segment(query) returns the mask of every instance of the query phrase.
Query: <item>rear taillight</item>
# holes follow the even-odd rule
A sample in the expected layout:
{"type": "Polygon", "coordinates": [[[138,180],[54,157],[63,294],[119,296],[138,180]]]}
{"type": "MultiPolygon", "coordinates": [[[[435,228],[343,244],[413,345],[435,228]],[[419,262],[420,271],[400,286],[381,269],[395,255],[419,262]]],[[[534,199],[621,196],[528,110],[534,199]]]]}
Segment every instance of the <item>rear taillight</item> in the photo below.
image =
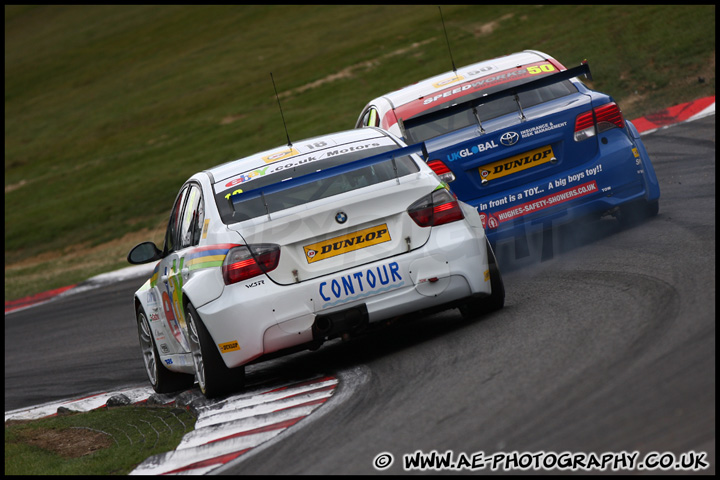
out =
{"type": "Polygon", "coordinates": [[[255,244],[253,245],[236,247],[229,250],[222,264],[222,273],[225,284],[228,285],[254,277],[274,270],[278,265],[280,254],[280,246],[273,244],[255,244]]]}
{"type": "Polygon", "coordinates": [[[437,174],[442,182],[449,183],[455,180],[455,177],[451,170],[440,160],[430,160],[427,165],[437,174]]]}
{"type": "Polygon", "coordinates": [[[613,128],[624,128],[624,120],[620,109],[616,103],[612,102],[583,113],[576,117],[575,130],[574,137],[576,141],[581,141],[594,136],[597,133],[601,133],[613,128]]]}
{"type": "Polygon", "coordinates": [[[434,191],[432,194],[426,196],[415,202],[407,209],[408,213],[416,224],[422,227],[436,226],[464,219],[462,211],[459,206],[457,201],[445,188],[434,191]]]}

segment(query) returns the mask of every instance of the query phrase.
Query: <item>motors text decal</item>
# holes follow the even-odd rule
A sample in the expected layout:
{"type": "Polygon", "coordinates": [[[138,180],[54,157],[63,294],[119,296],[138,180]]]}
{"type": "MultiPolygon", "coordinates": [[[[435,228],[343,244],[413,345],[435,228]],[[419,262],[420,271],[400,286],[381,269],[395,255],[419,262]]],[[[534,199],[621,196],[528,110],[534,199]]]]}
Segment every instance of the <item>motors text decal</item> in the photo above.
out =
{"type": "Polygon", "coordinates": [[[390,241],[391,239],[386,223],[352,233],[309,245],[303,247],[307,261],[311,263],[346,253],[352,251],[390,241]]]}

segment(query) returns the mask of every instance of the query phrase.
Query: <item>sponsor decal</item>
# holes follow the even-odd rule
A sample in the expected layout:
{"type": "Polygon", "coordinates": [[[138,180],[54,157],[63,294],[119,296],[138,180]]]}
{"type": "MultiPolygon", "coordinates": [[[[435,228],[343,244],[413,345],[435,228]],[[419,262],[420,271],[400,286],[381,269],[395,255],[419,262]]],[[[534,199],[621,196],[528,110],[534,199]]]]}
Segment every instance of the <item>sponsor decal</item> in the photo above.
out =
{"type": "MultiPolygon", "coordinates": [[[[150,279],[150,285],[151,287],[155,287],[157,283],[159,271],[159,268],[160,262],[158,262],[155,267],[153,271],[153,273],[150,279]]],[[[155,300],[155,305],[157,305],[157,299],[153,299],[155,300]]]]}
{"type": "Polygon", "coordinates": [[[362,150],[379,147],[382,145],[379,143],[375,142],[370,144],[354,145],[347,147],[341,148],[334,150],[328,150],[325,155],[329,158],[334,156],[341,155],[352,152],[362,150]]]}
{"type": "MultiPolygon", "coordinates": [[[[456,96],[462,92],[469,90],[474,90],[483,89],[536,75],[553,73],[556,69],[551,63],[540,63],[534,65],[508,70],[473,81],[461,86],[430,97],[424,98],[422,104],[427,105],[442,100],[456,96]]],[[[433,84],[436,88],[442,86],[438,84],[433,84]]]]}
{"type": "Polygon", "coordinates": [[[292,147],[293,148],[276,153],[272,154],[262,157],[262,160],[266,163],[272,163],[297,155],[300,153],[296,148],[292,147]]]}
{"type": "Polygon", "coordinates": [[[309,264],[325,259],[375,245],[391,241],[391,238],[386,224],[380,225],[368,228],[349,234],[332,238],[328,240],[308,245],[303,247],[307,260],[309,264]]]}
{"type": "Polygon", "coordinates": [[[481,223],[484,229],[495,229],[499,226],[499,222],[495,217],[484,212],[479,212],[481,223]]]}
{"type": "Polygon", "coordinates": [[[206,239],[207,237],[209,227],[210,219],[205,219],[204,222],[202,233],[202,239],[206,239]]]}
{"type": "Polygon", "coordinates": [[[543,124],[532,127],[521,131],[520,134],[522,138],[527,138],[537,134],[547,132],[556,129],[565,127],[568,122],[564,122],[556,124],[552,122],[548,122],[543,124]]]}
{"type": "Polygon", "coordinates": [[[519,135],[515,132],[511,131],[509,132],[503,133],[501,137],[500,136],[500,141],[503,145],[507,146],[511,146],[515,144],[519,141],[519,135]]]}
{"type": "Polygon", "coordinates": [[[537,149],[482,166],[478,169],[482,179],[487,181],[505,176],[549,162],[554,156],[553,149],[549,146],[545,146],[537,149]]]}
{"type": "Polygon", "coordinates": [[[230,342],[229,342],[218,344],[221,353],[226,353],[234,351],[238,351],[242,349],[241,348],[238,343],[237,341],[232,341],[230,342]]]}
{"type": "Polygon", "coordinates": [[[490,150],[499,146],[494,140],[486,142],[482,142],[470,148],[466,148],[456,152],[447,155],[447,160],[451,162],[463,158],[469,157],[474,155],[480,153],[490,150]]]}
{"type": "Polygon", "coordinates": [[[244,173],[240,175],[226,184],[225,187],[232,187],[239,184],[246,182],[260,176],[264,176],[266,172],[269,168],[269,165],[249,172],[244,173]]]}
{"type": "MultiPolygon", "coordinates": [[[[299,152],[294,147],[291,152],[286,150],[263,158],[266,163],[273,163],[241,174],[224,184],[224,188],[231,188],[267,175],[289,170],[302,165],[324,159],[356,151],[370,149],[384,145],[393,145],[390,140],[386,141],[352,145],[333,149],[317,150],[315,154],[305,156],[284,161],[299,154],[299,152]]],[[[319,148],[328,146],[325,142],[317,142],[314,144],[305,146],[312,151],[315,148],[319,148]]],[[[224,195],[227,200],[234,195],[243,193],[243,189],[236,189],[224,195]]]]}
{"type": "Polygon", "coordinates": [[[181,333],[179,324],[174,312],[171,299],[167,291],[162,291],[162,300],[165,316],[170,333],[174,336],[179,343],[183,344],[183,340],[184,338],[181,333]]]}
{"type": "MultiPolygon", "coordinates": [[[[149,289],[147,293],[146,299],[147,305],[149,310],[156,311],[159,307],[159,303],[157,295],[153,289],[149,289]]],[[[154,273],[155,283],[157,282],[157,266],[154,273]]]]}
{"type": "Polygon", "coordinates": [[[321,282],[319,286],[319,295],[326,303],[322,305],[322,308],[330,307],[356,300],[404,286],[405,282],[400,272],[400,268],[397,262],[390,263],[362,270],[326,281],[321,282]]]}
{"type": "Polygon", "coordinates": [[[446,79],[441,80],[432,84],[434,88],[441,88],[453,83],[455,83],[464,79],[464,77],[462,76],[454,75],[453,77],[446,79]]]}
{"type": "MultiPolygon", "coordinates": [[[[562,191],[553,193],[544,197],[537,199],[497,212],[492,216],[487,218],[496,218],[496,223],[487,222],[487,228],[493,229],[498,227],[500,223],[504,222],[548,208],[580,197],[598,192],[598,188],[597,184],[594,180],[584,184],[575,186],[562,191]]],[[[484,212],[480,214],[482,220],[484,212]]]]}

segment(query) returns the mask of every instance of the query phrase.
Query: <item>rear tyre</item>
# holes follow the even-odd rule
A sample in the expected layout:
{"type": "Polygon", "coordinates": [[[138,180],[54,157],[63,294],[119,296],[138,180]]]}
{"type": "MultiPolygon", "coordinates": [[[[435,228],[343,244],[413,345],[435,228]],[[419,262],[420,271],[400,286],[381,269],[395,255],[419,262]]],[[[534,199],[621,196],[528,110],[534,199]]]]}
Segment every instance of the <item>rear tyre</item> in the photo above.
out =
{"type": "Polygon", "coordinates": [[[496,257],[491,247],[489,242],[486,237],[486,247],[491,287],[491,292],[490,296],[471,300],[460,307],[460,311],[464,318],[471,319],[500,309],[504,307],[505,292],[503,280],[498,266],[496,257]]]}
{"type": "Polygon", "coordinates": [[[209,398],[230,393],[241,389],[244,385],[245,372],[243,366],[230,369],[226,366],[216,345],[192,304],[188,303],[185,308],[186,322],[189,335],[189,342],[198,383],[203,394],[209,398]]]}
{"type": "Polygon", "coordinates": [[[622,228],[626,228],[631,227],[657,215],[659,212],[659,201],[657,200],[649,202],[643,200],[626,204],[621,206],[616,216],[622,228]]]}
{"type": "Polygon", "coordinates": [[[137,313],[137,319],[138,335],[147,377],[156,393],[170,393],[188,389],[192,387],[194,383],[194,379],[193,375],[185,374],[171,371],[163,366],[154,341],[149,321],[145,312],[142,306],[138,306],[137,313]]]}

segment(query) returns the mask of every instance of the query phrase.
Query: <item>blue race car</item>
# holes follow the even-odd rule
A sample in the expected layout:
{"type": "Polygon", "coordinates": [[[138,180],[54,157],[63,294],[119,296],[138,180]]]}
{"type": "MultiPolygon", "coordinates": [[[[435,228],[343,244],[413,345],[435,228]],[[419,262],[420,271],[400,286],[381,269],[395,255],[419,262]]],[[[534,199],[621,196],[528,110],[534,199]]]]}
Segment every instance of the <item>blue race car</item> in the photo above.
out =
{"type": "Polygon", "coordinates": [[[537,51],[525,51],[474,64],[427,79],[377,98],[366,104],[355,127],[377,126],[400,136],[408,144],[424,143],[427,163],[459,198],[477,209],[492,245],[556,227],[579,218],[608,215],[631,222],[658,214],[660,189],[651,161],[636,128],[624,118],[619,107],[610,96],[590,89],[576,77],[583,75],[591,79],[587,62],[568,70],[551,56],[537,51]]]}

